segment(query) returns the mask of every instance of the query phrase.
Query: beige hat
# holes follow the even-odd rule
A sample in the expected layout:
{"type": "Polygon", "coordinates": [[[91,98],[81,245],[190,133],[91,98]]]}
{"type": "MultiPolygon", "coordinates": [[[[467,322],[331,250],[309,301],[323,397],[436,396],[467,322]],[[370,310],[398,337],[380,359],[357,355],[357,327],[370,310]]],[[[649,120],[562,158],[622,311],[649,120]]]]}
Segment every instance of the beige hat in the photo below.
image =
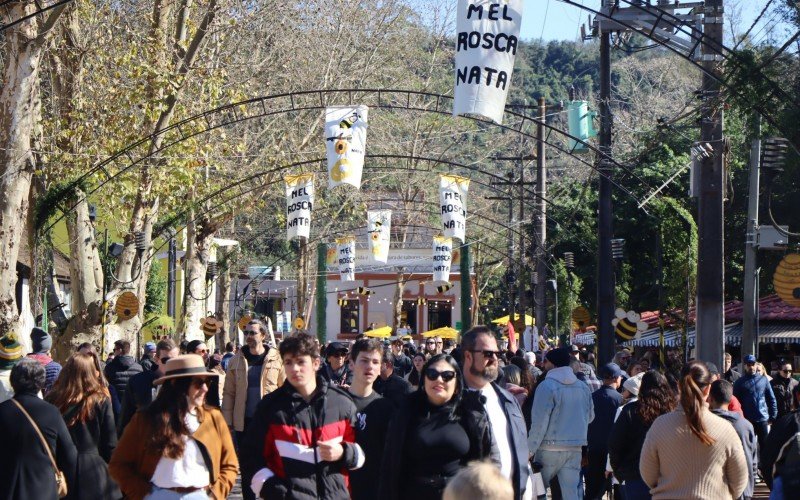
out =
{"type": "Polygon", "coordinates": [[[167,361],[165,368],[165,375],[152,383],[155,385],[159,385],[168,380],[176,378],[187,377],[216,377],[220,376],[216,372],[208,371],[205,366],[203,359],[200,355],[194,354],[188,354],[175,357],[167,361]]]}

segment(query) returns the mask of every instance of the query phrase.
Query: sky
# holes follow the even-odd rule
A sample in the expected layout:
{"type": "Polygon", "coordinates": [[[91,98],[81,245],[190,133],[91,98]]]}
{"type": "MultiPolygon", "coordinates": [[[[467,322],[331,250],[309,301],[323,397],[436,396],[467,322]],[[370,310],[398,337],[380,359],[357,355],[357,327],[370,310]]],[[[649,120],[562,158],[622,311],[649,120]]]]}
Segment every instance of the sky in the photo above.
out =
{"type": "MultiPolygon", "coordinates": [[[[521,37],[526,40],[533,39],[579,41],[581,24],[587,24],[588,31],[588,12],[556,0],[525,0],[521,33],[521,37]]],[[[765,0],[741,0],[737,1],[726,1],[726,16],[733,14],[739,19],[740,31],[745,31],[757,16],[765,4],[765,0]],[[740,15],[734,14],[740,11],[740,15]]],[[[771,31],[775,35],[782,38],[778,32],[786,26],[776,25],[767,14],[752,31],[757,41],[771,31]]],[[[600,0],[578,0],[590,8],[599,8],[600,0]]],[[[725,23],[725,29],[729,31],[729,24],[725,23]]]]}

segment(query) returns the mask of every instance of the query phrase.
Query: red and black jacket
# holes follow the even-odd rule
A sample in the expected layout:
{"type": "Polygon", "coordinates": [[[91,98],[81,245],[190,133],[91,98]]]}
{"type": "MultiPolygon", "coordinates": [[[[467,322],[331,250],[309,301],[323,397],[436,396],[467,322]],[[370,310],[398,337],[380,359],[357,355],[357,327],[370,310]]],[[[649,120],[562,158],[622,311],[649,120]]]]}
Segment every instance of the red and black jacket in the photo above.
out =
{"type": "MultiPolygon", "coordinates": [[[[341,390],[331,386],[321,377],[317,375],[317,389],[309,402],[305,401],[287,380],[281,388],[265,396],[259,404],[253,420],[248,427],[245,440],[240,445],[243,477],[248,478],[261,469],[267,469],[272,473],[259,492],[262,499],[321,499],[330,500],[349,499],[349,470],[356,469],[365,463],[363,451],[355,442],[355,430],[356,408],[351,399],[341,390]],[[318,459],[317,442],[341,439],[344,450],[342,458],[335,462],[324,462],[318,459]]],[[[244,489],[250,484],[243,484],[244,489]]]]}

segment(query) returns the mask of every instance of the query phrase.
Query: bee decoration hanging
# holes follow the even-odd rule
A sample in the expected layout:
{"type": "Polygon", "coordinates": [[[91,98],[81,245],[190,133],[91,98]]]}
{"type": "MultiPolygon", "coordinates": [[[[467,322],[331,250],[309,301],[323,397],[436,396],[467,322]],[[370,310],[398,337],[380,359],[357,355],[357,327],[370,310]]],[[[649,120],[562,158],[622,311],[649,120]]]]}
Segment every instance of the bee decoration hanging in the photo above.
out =
{"type": "Polygon", "coordinates": [[[615,317],[612,321],[612,324],[615,328],[614,333],[620,341],[629,341],[640,337],[642,332],[648,330],[648,324],[642,321],[639,313],[632,311],[625,312],[623,308],[617,308],[615,312],[615,317]]]}
{"type": "Polygon", "coordinates": [[[360,295],[365,296],[369,296],[374,294],[375,292],[366,287],[357,287],[356,292],[360,295]]]}
{"type": "Polygon", "coordinates": [[[441,294],[446,292],[453,288],[453,284],[449,282],[447,282],[443,284],[436,287],[437,292],[441,294]]]}
{"type": "Polygon", "coordinates": [[[423,297],[418,297],[417,301],[416,301],[418,306],[422,306],[426,304],[427,304],[427,299],[423,297]]]}

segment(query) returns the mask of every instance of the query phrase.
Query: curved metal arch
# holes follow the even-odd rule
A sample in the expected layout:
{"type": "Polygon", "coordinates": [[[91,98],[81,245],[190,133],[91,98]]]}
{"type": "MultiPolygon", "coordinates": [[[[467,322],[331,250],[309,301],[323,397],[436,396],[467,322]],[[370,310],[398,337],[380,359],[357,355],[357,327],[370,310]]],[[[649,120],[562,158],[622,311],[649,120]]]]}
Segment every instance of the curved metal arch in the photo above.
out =
{"type": "MultiPolygon", "coordinates": [[[[12,19],[7,23],[3,23],[0,17],[0,32],[4,31],[25,21],[41,14],[47,11],[72,2],[74,0],[35,0],[34,2],[36,9],[33,13],[16,19],[12,19]]],[[[20,0],[7,0],[0,2],[0,10],[5,8],[7,13],[7,6],[12,3],[20,0]]]]}
{"type": "MultiPolygon", "coordinates": [[[[753,74],[753,70],[748,68],[742,58],[725,46],[709,39],[703,33],[693,29],[686,31],[684,26],[674,22],[677,18],[669,12],[652,5],[640,5],[630,0],[621,0],[625,3],[644,12],[652,13],[655,18],[672,28],[688,36],[696,43],[688,55],[646,32],[641,31],[635,26],[617,19],[602,12],[582,4],[575,0],[560,0],[564,3],[573,6],[614,22],[642,35],[683,58],[718,82],[728,91],[737,96],[744,95],[727,79],[718,77],[712,73],[708,73],[702,63],[695,61],[691,56],[703,42],[715,50],[728,62],[734,65],[740,70],[753,74]],[[658,11],[654,15],[652,10],[658,11]]],[[[770,109],[780,109],[779,103],[786,101],[794,104],[794,109],[800,110],[800,102],[784,91],[772,80],[766,76],[760,68],[756,68],[755,74],[769,84],[771,91],[765,98],[769,100],[769,105],[764,105],[757,103],[749,103],[767,122],[788,137],[792,136],[791,132],[773,118],[773,114],[770,109]]],[[[792,143],[796,150],[800,149],[800,144],[792,143]]]]}
{"type": "MultiPolygon", "coordinates": [[[[106,179],[97,186],[86,191],[82,201],[100,189],[105,183],[113,181],[147,159],[176,144],[201,134],[226,126],[253,119],[293,112],[319,110],[335,104],[366,104],[373,108],[398,109],[451,116],[453,97],[421,91],[388,89],[330,89],[292,92],[259,97],[221,106],[190,117],[138,140],[100,162],[56,193],[52,202],[58,204],[64,201],[77,187],[99,172],[104,172],[106,179]],[[151,153],[148,147],[153,138],[163,136],[162,147],[151,153]],[[105,167],[120,163],[124,164],[112,176],[105,167]],[[422,107],[426,104],[433,105],[434,109],[422,107]],[[449,108],[443,106],[447,103],[451,104],[449,108]]],[[[468,115],[463,118],[521,135],[530,139],[536,139],[536,135],[524,131],[526,124],[529,129],[540,124],[549,131],[544,140],[550,147],[571,157],[609,179],[613,185],[630,196],[635,196],[616,179],[606,175],[603,169],[589,162],[558,144],[549,141],[550,133],[555,133],[585,146],[596,154],[599,160],[618,169],[627,175],[621,181],[634,180],[637,186],[650,187],[628,167],[618,162],[591,144],[535,118],[506,109],[505,116],[514,119],[513,125],[505,124],[500,125],[481,117],[468,115]]],[[[45,231],[49,230],[74,208],[73,205],[54,221],[45,227],[45,231]]]]}

